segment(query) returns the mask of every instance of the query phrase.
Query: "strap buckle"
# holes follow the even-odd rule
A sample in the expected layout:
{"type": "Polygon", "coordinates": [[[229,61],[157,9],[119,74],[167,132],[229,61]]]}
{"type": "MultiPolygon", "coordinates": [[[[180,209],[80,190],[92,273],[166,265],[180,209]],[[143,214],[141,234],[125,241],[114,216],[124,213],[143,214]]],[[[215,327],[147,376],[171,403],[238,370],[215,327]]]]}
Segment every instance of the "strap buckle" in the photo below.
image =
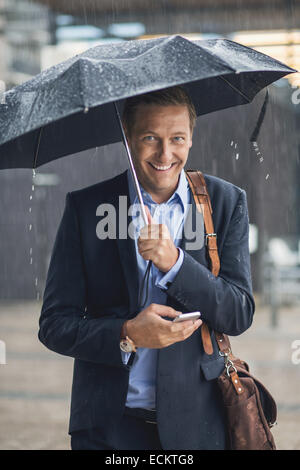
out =
{"type": "Polygon", "coordinates": [[[231,360],[227,358],[227,361],[225,363],[226,371],[228,376],[230,377],[230,371],[231,367],[236,373],[237,371],[237,369],[236,368],[231,360]]]}
{"type": "MultiPolygon", "coordinates": [[[[230,369],[232,369],[236,372],[238,371],[234,365],[233,361],[227,357],[230,355],[226,352],[219,351],[219,355],[223,357],[224,357],[225,366],[226,370],[228,376],[230,376],[230,369]]],[[[231,354],[231,351],[230,352],[231,354]]]]}
{"type": "Polygon", "coordinates": [[[205,245],[209,244],[208,243],[208,237],[213,237],[217,238],[217,234],[215,233],[209,233],[205,235],[205,245]]]}

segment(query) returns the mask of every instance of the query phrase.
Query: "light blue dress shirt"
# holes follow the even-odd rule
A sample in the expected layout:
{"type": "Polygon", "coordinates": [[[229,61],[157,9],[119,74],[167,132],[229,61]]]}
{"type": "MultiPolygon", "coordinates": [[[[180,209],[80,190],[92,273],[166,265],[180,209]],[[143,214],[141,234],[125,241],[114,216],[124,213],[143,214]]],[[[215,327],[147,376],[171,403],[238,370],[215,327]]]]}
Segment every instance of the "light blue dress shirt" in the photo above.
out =
{"type": "MultiPolygon", "coordinates": [[[[128,407],[152,409],[156,408],[156,373],[158,349],[142,348],[138,348],[130,371],[129,380],[129,385],[126,403],[128,407]]],[[[149,194],[141,187],[141,191],[144,203],[149,209],[152,217],[155,223],[163,223],[167,225],[171,236],[177,248],[180,243],[182,237],[184,224],[188,210],[188,205],[190,202],[190,189],[183,169],[180,176],[177,188],[169,200],[161,204],[155,203],[149,194]]],[[[144,309],[152,303],[162,304],[165,305],[167,300],[167,294],[164,292],[167,288],[167,283],[173,281],[181,266],[183,261],[183,251],[179,248],[179,256],[177,261],[170,271],[166,273],[160,272],[152,263],[149,279],[148,299],[144,309]]],[[[137,242],[139,235],[139,231],[144,225],[143,219],[139,215],[137,211],[139,204],[134,185],[132,175],[128,169],[127,174],[129,189],[130,203],[137,209],[133,211],[132,219],[135,229],[135,244],[138,268],[139,284],[140,289],[147,266],[148,262],[142,258],[138,251],[137,242]]],[[[130,354],[122,352],[122,358],[124,365],[129,361],[130,354]]]]}

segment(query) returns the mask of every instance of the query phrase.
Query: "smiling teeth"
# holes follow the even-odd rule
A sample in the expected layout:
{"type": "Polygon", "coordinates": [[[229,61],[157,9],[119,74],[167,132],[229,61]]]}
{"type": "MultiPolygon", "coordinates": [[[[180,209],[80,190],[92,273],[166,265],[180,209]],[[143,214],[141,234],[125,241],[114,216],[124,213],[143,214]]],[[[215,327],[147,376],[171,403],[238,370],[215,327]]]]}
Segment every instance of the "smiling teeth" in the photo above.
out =
{"type": "Polygon", "coordinates": [[[172,164],[171,164],[168,166],[156,166],[156,165],[152,163],[153,167],[158,170],[169,170],[167,169],[171,168],[172,164]]]}

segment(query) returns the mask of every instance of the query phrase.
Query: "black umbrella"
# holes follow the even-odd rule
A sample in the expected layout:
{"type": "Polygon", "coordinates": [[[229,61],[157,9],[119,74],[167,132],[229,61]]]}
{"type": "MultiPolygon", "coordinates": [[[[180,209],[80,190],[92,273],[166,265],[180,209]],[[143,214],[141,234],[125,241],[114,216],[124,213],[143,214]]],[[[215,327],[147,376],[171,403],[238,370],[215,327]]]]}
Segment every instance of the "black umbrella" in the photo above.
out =
{"type": "Polygon", "coordinates": [[[179,36],[173,36],[146,40],[137,40],[97,46],[44,71],[25,83],[6,92],[2,97],[0,108],[0,169],[11,168],[36,168],[52,160],[88,149],[123,140],[114,105],[128,97],[180,84],[184,85],[190,94],[199,115],[226,108],[251,102],[257,93],[269,84],[295,70],[268,56],[229,40],[222,39],[191,41],[179,36]]]}
{"type": "MultiPolygon", "coordinates": [[[[238,105],[250,103],[259,91],[276,80],[295,71],[280,62],[254,50],[225,39],[190,41],[180,36],[172,36],[148,40],[138,40],[98,46],[44,71],[32,79],[4,94],[0,111],[0,169],[11,168],[36,168],[50,161],[94,147],[124,140],[145,223],[147,219],[138,183],[120,119],[118,109],[125,98],[176,85],[184,85],[192,98],[198,115],[238,105]]],[[[144,281],[146,282],[152,262],[149,262],[144,281]]],[[[258,122],[260,126],[263,112],[258,122]]],[[[254,130],[257,137],[258,130],[254,130]]]]}

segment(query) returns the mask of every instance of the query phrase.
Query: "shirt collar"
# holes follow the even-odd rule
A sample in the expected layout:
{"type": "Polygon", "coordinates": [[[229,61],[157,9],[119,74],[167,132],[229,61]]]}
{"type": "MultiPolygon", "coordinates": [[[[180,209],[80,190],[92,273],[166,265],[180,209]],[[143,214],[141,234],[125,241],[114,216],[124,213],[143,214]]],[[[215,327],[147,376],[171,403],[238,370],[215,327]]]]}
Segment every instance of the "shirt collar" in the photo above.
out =
{"type": "MultiPolygon", "coordinates": [[[[184,214],[186,211],[188,206],[189,200],[189,187],[187,179],[185,175],[184,169],[182,169],[179,178],[177,189],[175,191],[166,203],[167,204],[171,203],[172,201],[176,202],[177,199],[182,207],[184,214]]],[[[132,175],[129,169],[127,171],[127,175],[129,190],[130,203],[133,204],[137,202],[137,197],[134,183],[132,175]]],[[[151,197],[149,193],[144,190],[142,186],[140,186],[141,191],[144,203],[151,204],[156,204],[151,197]]]]}

